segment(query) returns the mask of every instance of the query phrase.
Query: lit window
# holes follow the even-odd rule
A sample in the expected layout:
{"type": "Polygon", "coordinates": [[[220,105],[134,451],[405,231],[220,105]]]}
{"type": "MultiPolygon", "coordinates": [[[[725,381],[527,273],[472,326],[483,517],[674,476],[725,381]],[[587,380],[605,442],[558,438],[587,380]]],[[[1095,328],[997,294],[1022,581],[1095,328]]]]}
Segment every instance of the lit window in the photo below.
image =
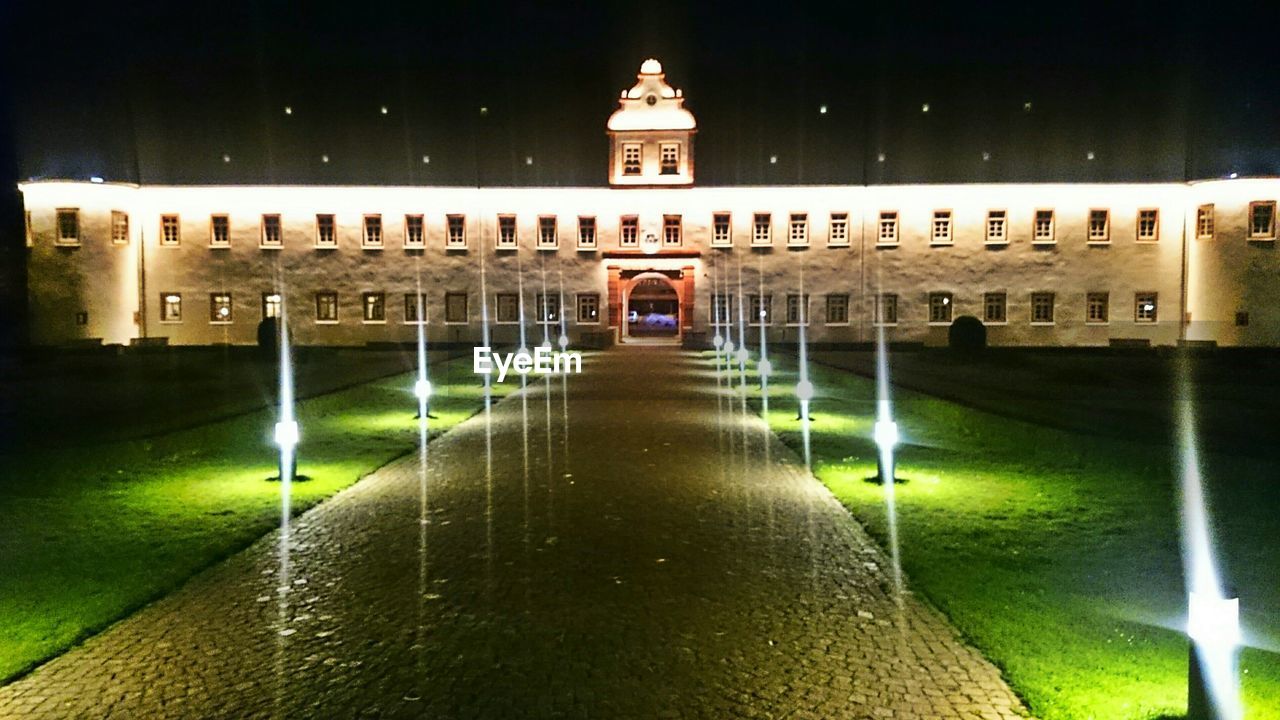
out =
{"type": "Polygon", "coordinates": [[[556,215],[550,216],[540,216],[538,228],[538,248],[556,248],[558,244],[557,221],[556,215]]]}
{"type": "Polygon", "coordinates": [[[272,318],[279,318],[281,315],[281,294],[272,292],[262,294],[262,315],[263,319],[272,318]]]}
{"type": "Polygon", "coordinates": [[[789,221],[788,244],[795,246],[803,246],[808,244],[808,229],[807,214],[803,213],[791,213],[789,221]]]}
{"type": "Polygon", "coordinates": [[[385,297],[384,293],[378,292],[367,292],[362,294],[363,321],[367,323],[381,323],[385,322],[385,297]]]}
{"type": "Polygon", "coordinates": [[[215,293],[210,295],[210,323],[219,324],[231,323],[233,319],[232,314],[232,296],[228,293],[215,293]]]}
{"type": "Polygon", "coordinates": [[[210,219],[210,245],[213,247],[226,247],[230,246],[230,234],[229,217],[226,215],[212,215],[210,219]]]}
{"type": "Polygon", "coordinates": [[[718,293],[713,296],[712,311],[712,321],[724,325],[732,326],[733,322],[733,306],[732,295],[723,293],[718,293]]]}
{"type": "Polygon", "coordinates": [[[1091,324],[1104,324],[1109,322],[1109,293],[1103,292],[1092,292],[1086,294],[1086,323],[1091,324]]]}
{"type": "Polygon", "coordinates": [[[772,297],[769,295],[750,295],[748,304],[749,312],[747,320],[749,324],[754,326],[767,325],[771,324],[772,317],[771,310],[771,303],[772,297]]]}
{"type": "Polygon", "coordinates": [[[466,231],[465,216],[461,214],[449,214],[447,217],[447,229],[446,248],[466,248],[466,231]]]}
{"type": "Polygon", "coordinates": [[[383,231],[381,215],[376,214],[364,215],[363,226],[363,246],[366,248],[381,248],[383,245],[383,231]]]}
{"type": "Polygon", "coordinates": [[[1006,243],[1008,240],[1007,227],[1007,211],[1003,210],[990,210],[987,215],[986,238],[986,243],[1006,243]]]}
{"type": "Polygon", "coordinates": [[[516,215],[498,215],[498,228],[497,247],[506,249],[517,248],[517,230],[516,215]]]}
{"type": "Polygon", "coordinates": [[[262,216],[262,231],[261,244],[265,247],[278,247],[282,246],[282,241],[281,220],[279,214],[267,214],[262,216]]]}
{"type": "Polygon", "coordinates": [[[1135,296],[1135,323],[1157,323],[1157,293],[1137,293],[1135,296]]]}
{"type": "Polygon", "coordinates": [[[464,292],[447,292],[445,295],[445,322],[448,324],[464,324],[468,322],[468,295],[464,292]]]}
{"type": "Polygon", "coordinates": [[[537,293],[536,297],[537,323],[542,324],[558,324],[560,319],[560,298],[558,294],[537,293]]]}
{"type": "Polygon", "coordinates": [[[580,216],[578,219],[578,247],[581,249],[593,249],[597,246],[596,237],[596,220],[594,216],[580,216]]]}
{"type": "Polygon", "coordinates": [[[426,298],[424,294],[418,293],[408,293],[404,295],[404,322],[416,324],[425,319],[426,313],[426,298]]]}
{"type": "Polygon", "coordinates": [[[1033,229],[1033,242],[1042,243],[1051,243],[1055,241],[1054,214],[1054,210],[1036,210],[1033,229]]]}
{"type": "Polygon", "coordinates": [[[642,145],[638,143],[627,143],[623,145],[623,175],[640,175],[642,171],[642,145]]]}
{"type": "Polygon", "coordinates": [[[129,217],[127,213],[120,211],[112,211],[111,216],[111,239],[113,244],[127,244],[129,241],[129,217]]]}
{"type": "Polygon", "coordinates": [[[638,217],[633,215],[622,216],[620,220],[620,232],[619,245],[622,247],[634,247],[638,246],[638,217]]]}
{"type": "Polygon", "coordinates": [[[846,294],[828,294],[826,297],[826,325],[845,325],[849,323],[849,296],[846,294]]]}
{"type": "Polygon", "coordinates": [[[1109,210],[1103,209],[1093,209],[1089,212],[1088,235],[1089,242],[1109,242],[1109,210]]]}
{"type": "Polygon", "coordinates": [[[1198,207],[1197,212],[1197,237],[1203,239],[1212,239],[1215,231],[1214,204],[1206,204],[1198,207]]]}
{"type": "Polygon", "coordinates": [[[786,324],[793,326],[803,325],[808,326],[810,321],[809,304],[809,297],[807,294],[803,296],[796,294],[788,294],[786,301],[786,324]]]}
{"type": "Polygon", "coordinates": [[[182,299],[180,294],[167,292],[161,294],[161,306],[160,304],[161,313],[160,322],[169,322],[174,323],[181,322],[182,318],[182,299]]]}
{"type": "Polygon", "coordinates": [[[405,232],[404,243],[406,248],[423,248],[425,245],[425,228],[423,215],[417,214],[405,215],[405,232]]]}
{"type": "Polygon", "coordinates": [[[1154,241],[1158,240],[1158,210],[1154,209],[1143,209],[1138,212],[1137,235],[1137,240],[1142,241],[1154,241]]]}
{"type": "Polygon", "coordinates": [[[1275,215],[1276,205],[1275,201],[1259,201],[1249,203],[1249,239],[1275,239],[1275,215]]]}
{"type": "Polygon", "coordinates": [[[495,318],[497,323],[506,324],[514,324],[520,322],[520,299],[518,294],[512,293],[500,293],[496,295],[495,310],[496,314],[495,318]]]}
{"type": "Polygon", "coordinates": [[[590,293],[592,294],[581,294],[577,295],[577,323],[582,324],[599,324],[600,298],[598,294],[590,293]]]}
{"type": "Polygon", "coordinates": [[[848,228],[848,213],[831,213],[830,217],[828,245],[838,246],[847,245],[849,241],[848,228]]]}
{"type": "Polygon", "coordinates": [[[878,244],[898,244],[898,213],[895,211],[882,211],[879,216],[878,231],[877,240],[878,244]]]}
{"type": "Polygon", "coordinates": [[[934,323],[946,324],[952,322],[952,294],[944,292],[935,292],[929,294],[928,300],[929,322],[934,323]]]}
{"type": "Polygon", "coordinates": [[[316,219],[317,234],[316,239],[316,243],[317,247],[336,247],[337,244],[336,239],[335,216],[332,214],[317,214],[316,219]]]}
{"type": "Polygon", "coordinates": [[[1031,322],[1034,324],[1052,324],[1054,321],[1054,294],[1047,292],[1031,293],[1031,322]]]}
{"type": "Polygon", "coordinates": [[[674,175],[679,173],[679,163],[680,149],[678,144],[672,143],[665,143],[660,146],[660,174],[665,175],[674,175]]]}
{"type": "Polygon", "coordinates": [[[933,244],[950,244],[952,241],[952,215],[951,211],[946,210],[934,211],[933,218],[931,240],[933,244]]]}
{"type": "Polygon", "coordinates": [[[771,244],[771,217],[769,213],[755,213],[753,221],[753,228],[752,241],[753,245],[766,245],[771,244]]]}
{"type": "Polygon", "coordinates": [[[663,222],[663,245],[666,247],[679,247],[682,242],[682,220],[681,215],[664,215],[663,222]]]}
{"type": "Polygon", "coordinates": [[[732,244],[731,237],[731,217],[729,213],[715,213],[713,216],[713,226],[712,245],[717,246],[728,246],[732,244]]]}
{"type": "Polygon", "coordinates": [[[176,246],[180,244],[180,229],[179,216],[174,214],[161,215],[161,225],[160,244],[167,246],[176,246]]]}
{"type": "Polygon", "coordinates": [[[316,308],[316,321],[322,323],[334,323],[338,322],[338,296],[336,292],[330,291],[317,292],[315,296],[316,308]]]}
{"type": "Polygon", "coordinates": [[[1003,292],[990,292],[984,294],[984,322],[991,324],[1001,324],[1007,322],[1007,294],[1003,292]]]}
{"type": "Polygon", "coordinates": [[[875,297],[873,316],[873,323],[877,325],[896,325],[898,321],[898,296],[895,294],[881,294],[875,297]]]}

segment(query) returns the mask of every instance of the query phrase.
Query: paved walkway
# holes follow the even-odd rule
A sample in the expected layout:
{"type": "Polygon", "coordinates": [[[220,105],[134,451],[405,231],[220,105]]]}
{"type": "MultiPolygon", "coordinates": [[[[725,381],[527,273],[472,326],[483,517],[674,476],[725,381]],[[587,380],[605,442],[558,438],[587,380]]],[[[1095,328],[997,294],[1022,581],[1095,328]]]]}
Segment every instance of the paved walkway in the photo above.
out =
{"type": "Polygon", "coordinates": [[[418,456],[405,456],[294,522],[285,575],[276,534],[192,580],[187,586],[0,691],[0,717],[47,718],[255,717],[378,718],[1016,718],[1021,707],[992,666],[960,642],[943,618],[908,597],[899,611],[881,552],[763,424],[718,388],[712,367],[673,349],[639,347],[590,356],[583,375],[535,384],[431,444],[423,495],[418,456]]]}

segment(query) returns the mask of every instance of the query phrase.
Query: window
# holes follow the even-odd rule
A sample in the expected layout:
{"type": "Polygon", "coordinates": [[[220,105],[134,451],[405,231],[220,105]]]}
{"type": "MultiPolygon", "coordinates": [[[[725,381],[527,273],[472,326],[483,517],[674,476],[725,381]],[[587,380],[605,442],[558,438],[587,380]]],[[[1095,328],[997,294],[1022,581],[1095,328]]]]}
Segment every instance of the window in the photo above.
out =
{"type": "Polygon", "coordinates": [[[386,315],[385,312],[385,294],[380,292],[364,292],[362,296],[363,320],[366,323],[384,323],[386,315]]]}
{"type": "Polygon", "coordinates": [[[712,310],[712,321],[717,322],[723,326],[733,324],[733,307],[732,295],[723,293],[713,295],[712,310]]]}
{"type": "Polygon", "coordinates": [[[180,244],[180,229],[179,216],[174,214],[161,215],[161,223],[160,244],[167,246],[176,246],[180,244]]]}
{"type": "Polygon", "coordinates": [[[1256,201],[1249,204],[1249,239],[1275,239],[1275,213],[1276,205],[1275,201],[1256,201]]]}
{"type": "Polygon", "coordinates": [[[1049,292],[1038,292],[1031,294],[1031,320],[1032,324],[1052,324],[1054,321],[1054,294],[1049,292]]]}
{"type": "Polygon", "coordinates": [[[281,305],[282,299],[280,294],[272,292],[262,294],[262,315],[263,319],[281,317],[281,305]]]}
{"type": "Polygon", "coordinates": [[[210,243],[211,247],[230,247],[230,236],[229,217],[224,214],[222,215],[212,215],[210,219],[210,243]]]}
{"type": "Polygon", "coordinates": [[[497,247],[507,249],[516,248],[518,245],[516,216],[510,214],[498,215],[498,226],[497,247]]]}
{"type": "Polygon", "coordinates": [[[879,217],[877,241],[878,244],[898,244],[898,213],[895,211],[882,211],[879,217]]]}
{"type": "Polygon", "coordinates": [[[828,294],[826,297],[826,325],[845,325],[849,323],[849,296],[846,294],[828,294]]]}
{"type": "Polygon", "coordinates": [[[426,313],[426,298],[424,294],[418,293],[406,293],[404,296],[404,323],[410,323],[417,324],[421,321],[425,321],[426,313]]]}
{"type": "Polygon", "coordinates": [[[995,244],[1008,242],[1007,225],[1007,210],[990,210],[987,215],[986,234],[986,242],[995,244]]]}
{"type": "Polygon", "coordinates": [[[940,210],[934,212],[933,216],[931,240],[932,244],[952,244],[952,213],[948,210],[940,210]]]}
{"type": "Polygon", "coordinates": [[[447,292],[445,295],[445,320],[446,324],[466,324],[468,321],[468,295],[464,292],[447,292]]]}
{"type": "Polygon", "coordinates": [[[1237,311],[1235,314],[1235,326],[1240,327],[1247,327],[1249,324],[1249,313],[1246,311],[1237,311]]]}
{"type": "Polygon", "coordinates": [[[1141,209],[1138,214],[1137,229],[1137,241],[1154,241],[1158,240],[1158,209],[1141,209]]]}
{"type": "Polygon", "coordinates": [[[1089,213],[1088,232],[1088,242],[1109,242],[1109,210],[1103,209],[1091,209],[1089,213]]]}
{"type": "Polygon", "coordinates": [[[1105,324],[1109,322],[1109,293],[1103,292],[1091,292],[1086,294],[1086,324],[1105,324]]]}
{"type": "Polygon", "coordinates": [[[520,299],[518,294],[512,293],[500,293],[496,295],[496,322],[500,324],[514,324],[520,322],[520,299]]]}
{"type": "Polygon", "coordinates": [[[423,248],[425,245],[425,232],[424,219],[423,215],[417,214],[405,215],[405,229],[404,244],[406,248],[423,248]]]}
{"type": "Polygon", "coordinates": [[[1033,242],[1038,243],[1055,243],[1054,210],[1036,210],[1033,228],[1033,242]]]}
{"type": "Polygon", "coordinates": [[[1203,239],[1213,239],[1215,229],[1214,204],[1206,204],[1198,206],[1196,223],[1197,233],[1197,237],[1203,239]]]}
{"type": "Polygon", "coordinates": [[[935,324],[949,324],[952,319],[952,294],[945,292],[934,292],[929,294],[928,299],[928,312],[929,322],[935,324]]]}
{"type": "Polygon", "coordinates": [[[663,220],[663,247],[679,247],[682,242],[682,219],[681,215],[664,215],[663,220]]]}
{"type": "Polygon", "coordinates": [[[638,246],[638,217],[634,215],[622,216],[620,220],[620,232],[619,245],[622,247],[634,247],[638,246]]]}
{"type": "Polygon", "coordinates": [[[111,216],[111,240],[113,244],[127,244],[129,241],[129,218],[127,213],[120,211],[112,211],[111,216]]]}
{"type": "Polygon", "coordinates": [[[210,295],[210,322],[214,324],[228,324],[232,322],[232,296],[228,293],[215,293],[210,295]]]}
{"type": "Polygon", "coordinates": [[[466,239],[465,216],[460,214],[449,214],[447,217],[447,229],[446,248],[466,248],[466,239]]]}
{"type": "Polygon", "coordinates": [[[166,292],[161,294],[161,302],[160,307],[161,313],[160,322],[173,323],[182,322],[182,300],[181,295],[177,293],[166,292]]]}
{"type": "Polygon", "coordinates": [[[873,323],[877,325],[896,325],[898,322],[898,296],[895,294],[880,294],[875,298],[873,319],[873,323]]]}
{"type": "Polygon", "coordinates": [[[265,247],[280,247],[282,244],[281,221],[279,214],[264,214],[262,217],[262,228],[261,245],[265,247]]]}
{"type": "Polygon", "coordinates": [[[600,299],[598,294],[591,293],[577,294],[577,324],[599,324],[600,299]]]}
{"type": "Polygon", "coordinates": [[[786,324],[793,326],[803,325],[808,326],[810,321],[809,304],[809,295],[789,294],[786,300],[786,324]]]}
{"type": "Polygon", "coordinates": [[[578,249],[593,249],[597,247],[596,236],[596,220],[594,216],[579,216],[578,221],[578,249]]]}
{"type": "Polygon", "coordinates": [[[674,175],[679,173],[679,166],[680,148],[678,144],[672,143],[663,143],[660,147],[660,174],[665,175],[674,175]]]}
{"type": "Polygon", "coordinates": [[[712,246],[728,246],[732,244],[731,235],[731,215],[728,213],[715,213],[713,216],[713,225],[712,246]]]}
{"type": "Polygon", "coordinates": [[[336,240],[335,217],[333,214],[317,214],[316,219],[316,226],[317,230],[316,241],[317,247],[336,247],[337,243],[336,240]]]}
{"type": "Polygon", "coordinates": [[[338,296],[336,292],[330,291],[316,292],[315,298],[316,306],[316,319],[318,323],[338,323],[338,296]]]}
{"type": "Polygon", "coordinates": [[[1151,292],[1145,293],[1137,293],[1135,296],[1135,323],[1157,323],[1157,293],[1151,292]]]}
{"type": "Polygon", "coordinates": [[[749,312],[747,320],[749,324],[754,326],[767,325],[771,324],[771,301],[772,297],[769,295],[750,295],[748,308],[749,312]]]}
{"type": "Polygon", "coordinates": [[[1002,324],[1007,322],[1007,294],[1003,292],[990,292],[984,294],[984,322],[990,324],[1002,324]]]}
{"type": "Polygon", "coordinates": [[[807,214],[803,213],[791,213],[789,221],[788,244],[795,246],[803,246],[808,245],[808,229],[807,214]]]}
{"type": "Polygon", "coordinates": [[[642,145],[639,143],[625,143],[623,146],[623,175],[640,175],[642,171],[642,145]]]}
{"type": "Polygon", "coordinates": [[[538,239],[537,243],[539,248],[554,248],[558,247],[557,222],[556,216],[539,216],[538,239]]]}
{"type": "Polygon", "coordinates": [[[560,296],[551,294],[539,293],[536,296],[537,323],[542,324],[555,324],[559,323],[560,315],[560,296]]]}
{"type": "Polygon", "coordinates": [[[88,324],[88,311],[80,311],[75,313],[75,319],[76,325],[83,326],[88,324]]]}
{"type": "Polygon", "coordinates": [[[831,213],[830,217],[829,232],[829,239],[828,244],[834,246],[841,246],[849,244],[848,225],[848,213],[831,213]]]}
{"type": "Polygon", "coordinates": [[[769,213],[755,213],[753,221],[753,230],[752,241],[753,245],[766,245],[771,244],[771,217],[769,213]]]}
{"type": "Polygon", "coordinates": [[[383,231],[381,215],[375,214],[365,215],[363,221],[363,238],[362,243],[364,248],[381,248],[383,245],[383,231]]]}

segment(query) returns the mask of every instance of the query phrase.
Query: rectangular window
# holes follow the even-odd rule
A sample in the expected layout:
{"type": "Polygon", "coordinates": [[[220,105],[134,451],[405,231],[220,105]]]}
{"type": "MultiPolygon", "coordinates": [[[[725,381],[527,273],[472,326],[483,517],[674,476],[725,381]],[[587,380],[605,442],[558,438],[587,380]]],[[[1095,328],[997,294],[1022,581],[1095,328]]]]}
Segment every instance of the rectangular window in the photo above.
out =
{"type": "Polygon", "coordinates": [[[752,245],[767,245],[771,244],[771,215],[768,213],[754,213],[753,224],[752,245]]]}
{"type": "Polygon", "coordinates": [[[1197,220],[1196,224],[1197,232],[1197,237],[1201,239],[1212,239],[1215,231],[1214,204],[1206,204],[1198,206],[1197,213],[1197,220]]]}
{"type": "Polygon", "coordinates": [[[895,211],[882,211],[879,216],[877,242],[879,244],[898,244],[898,213],[895,211]]]}
{"type": "Polygon", "coordinates": [[[1086,294],[1086,324],[1105,324],[1109,322],[1109,293],[1103,292],[1091,292],[1086,294]]]}
{"type": "Polygon", "coordinates": [[[579,216],[578,221],[578,249],[593,249],[597,247],[596,232],[596,218],[593,216],[579,216]]]}
{"type": "Polygon", "coordinates": [[[952,244],[952,213],[948,210],[940,210],[933,213],[931,244],[952,244]]]}
{"type": "Polygon", "coordinates": [[[445,295],[445,320],[446,324],[464,324],[468,323],[468,295],[464,292],[447,292],[445,295]]]}
{"type": "Polygon", "coordinates": [[[182,321],[182,300],[181,295],[177,293],[166,292],[161,294],[160,300],[161,322],[172,323],[177,323],[182,321]]]}
{"type": "Polygon", "coordinates": [[[620,230],[619,245],[622,247],[638,247],[638,217],[634,215],[621,216],[620,223],[620,230]]]}
{"type": "Polygon", "coordinates": [[[366,292],[362,294],[363,320],[366,323],[384,323],[386,318],[385,305],[385,294],[380,292],[366,292]]]}
{"type": "Polygon", "coordinates": [[[712,246],[728,246],[732,244],[731,235],[731,215],[728,213],[713,213],[713,225],[712,246]]]}
{"type": "Polygon", "coordinates": [[[175,214],[167,214],[161,216],[161,223],[160,244],[167,246],[176,246],[180,244],[180,227],[179,216],[175,214]]]}
{"type": "Polygon", "coordinates": [[[1036,210],[1033,228],[1033,243],[1051,243],[1055,242],[1055,233],[1054,210],[1036,210]]]}
{"type": "Polygon", "coordinates": [[[262,293],[262,319],[281,317],[281,305],[282,299],[279,293],[272,292],[262,293]]]}
{"type": "Polygon", "coordinates": [[[111,240],[113,244],[127,244],[129,241],[129,219],[128,214],[122,211],[112,211],[111,216],[111,240]]]}
{"type": "Polygon", "coordinates": [[[984,322],[990,324],[1002,324],[1007,322],[1007,294],[1003,292],[990,292],[984,294],[984,322]]]}
{"type": "Polygon", "coordinates": [[[986,243],[1001,244],[1008,242],[1007,223],[1007,210],[990,210],[987,215],[986,234],[986,243]]]}
{"type": "Polygon", "coordinates": [[[316,321],[319,323],[338,323],[338,296],[336,292],[330,291],[316,292],[315,298],[316,308],[316,321]]]}
{"type": "Polygon", "coordinates": [[[898,322],[898,296],[895,294],[881,294],[875,297],[873,316],[873,323],[876,325],[896,325],[898,322]]]}
{"type": "Polygon", "coordinates": [[[419,214],[413,214],[409,215],[405,215],[405,226],[404,244],[406,248],[423,248],[425,245],[425,229],[424,216],[419,214]]]}
{"type": "Polygon", "coordinates": [[[496,295],[496,314],[495,319],[498,324],[515,324],[520,322],[520,299],[518,294],[514,293],[500,293],[496,295]]]}
{"type": "Polygon", "coordinates": [[[1275,215],[1276,205],[1275,201],[1256,201],[1249,204],[1249,239],[1275,239],[1275,215]]]}
{"type": "Polygon", "coordinates": [[[1052,324],[1054,321],[1054,294],[1049,292],[1039,292],[1031,294],[1031,324],[1052,324]]]}
{"type": "Polygon", "coordinates": [[[213,293],[210,297],[210,323],[215,324],[227,324],[231,323],[233,319],[232,310],[232,296],[228,293],[213,293]]]}
{"type": "Polygon", "coordinates": [[[1109,242],[1109,210],[1105,209],[1091,209],[1089,213],[1088,234],[1088,242],[1109,242]]]}
{"type": "Polygon", "coordinates": [[[789,219],[788,240],[788,244],[794,246],[805,246],[809,244],[808,233],[807,213],[791,213],[789,219]]]}
{"type": "Polygon", "coordinates": [[[264,247],[282,247],[281,217],[277,214],[264,214],[262,217],[262,224],[261,245],[264,247]]]}
{"type": "Polygon", "coordinates": [[[929,294],[928,301],[928,312],[929,322],[935,324],[949,324],[952,320],[952,294],[945,292],[934,292],[929,294]]]}
{"type": "Polygon", "coordinates": [[[829,239],[828,244],[832,246],[841,246],[848,245],[849,241],[848,226],[848,213],[831,213],[830,217],[829,232],[829,239]]]}
{"type": "Polygon", "coordinates": [[[733,315],[733,306],[732,295],[723,293],[713,295],[712,312],[712,323],[718,322],[720,326],[732,325],[734,320],[733,315]]]}
{"type": "Polygon", "coordinates": [[[230,247],[230,235],[229,216],[223,214],[221,215],[212,215],[210,219],[210,243],[211,247],[230,247]]]}
{"type": "Polygon", "coordinates": [[[846,294],[828,294],[826,297],[826,325],[847,325],[849,322],[849,296],[846,294]]]}
{"type": "Polygon", "coordinates": [[[1140,323],[1149,324],[1157,322],[1157,293],[1151,292],[1137,293],[1135,296],[1135,322],[1140,323]]]}
{"type": "Polygon", "coordinates": [[[560,299],[559,294],[539,293],[536,295],[537,323],[542,324],[558,324],[560,320],[560,299]]]}
{"type": "Polygon", "coordinates": [[[1142,209],[1138,211],[1137,228],[1137,240],[1146,242],[1157,241],[1159,228],[1158,215],[1158,209],[1142,209]]]}
{"type": "Polygon", "coordinates": [[[558,245],[557,222],[556,216],[552,215],[550,216],[540,216],[538,227],[538,239],[537,243],[539,248],[548,249],[555,249],[558,245]]]}
{"type": "Polygon", "coordinates": [[[576,299],[577,305],[577,324],[599,324],[600,298],[598,294],[590,293],[583,294],[578,294],[576,299]]]}
{"type": "Polygon", "coordinates": [[[517,232],[517,225],[516,216],[511,214],[498,215],[498,226],[497,247],[503,249],[512,249],[518,247],[517,232]]]}
{"type": "Polygon", "coordinates": [[[809,295],[789,294],[786,300],[786,324],[791,326],[808,325],[810,321],[809,304],[809,295]]]}
{"type": "Polygon", "coordinates": [[[362,243],[364,248],[381,248],[383,245],[383,231],[381,215],[376,214],[364,215],[363,222],[363,236],[362,243]]]}
{"type": "Polygon", "coordinates": [[[337,245],[336,237],[335,216],[332,214],[316,214],[316,247],[331,248],[337,245]]]}
{"type": "Polygon", "coordinates": [[[449,214],[447,217],[447,229],[446,248],[466,248],[466,229],[465,216],[461,214],[449,214]]]}
{"type": "Polygon", "coordinates": [[[409,323],[416,324],[425,319],[426,315],[426,298],[424,294],[418,293],[406,293],[404,296],[404,322],[409,323]]]}
{"type": "Polygon", "coordinates": [[[663,247],[679,247],[682,243],[682,215],[664,215],[663,220],[663,247]]]}
{"type": "Polygon", "coordinates": [[[638,143],[625,143],[623,146],[623,174],[630,176],[637,176],[641,174],[642,170],[642,144],[638,143]]]}
{"type": "Polygon", "coordinates": [[[664,143],[660,145],[660,174],[665,175],[673,175],[678,174],[679,170],[680,148],[679,144],[673,143],[664,143]]]}
{"type": "Polygon", "coordinates": [[[750,295],[748,309],[748,324],[753,326],[770,325],[772,320],[771,307],[772,296],[768,295],[750,295]]]}

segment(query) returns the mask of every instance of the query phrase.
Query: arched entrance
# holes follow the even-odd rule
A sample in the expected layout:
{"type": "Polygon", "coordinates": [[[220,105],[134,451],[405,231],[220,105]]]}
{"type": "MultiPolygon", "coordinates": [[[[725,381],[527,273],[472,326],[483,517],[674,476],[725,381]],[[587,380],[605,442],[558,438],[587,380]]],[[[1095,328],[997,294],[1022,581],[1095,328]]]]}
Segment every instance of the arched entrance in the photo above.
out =
{"type": "Polygon", "coordinates": [[[681,334],[681,305],[679,293],[674,281],[666,275],[658,272],[648,272],[632,277],[624,294],[624,337],[629,339],[678,342],[681,334]]]}

